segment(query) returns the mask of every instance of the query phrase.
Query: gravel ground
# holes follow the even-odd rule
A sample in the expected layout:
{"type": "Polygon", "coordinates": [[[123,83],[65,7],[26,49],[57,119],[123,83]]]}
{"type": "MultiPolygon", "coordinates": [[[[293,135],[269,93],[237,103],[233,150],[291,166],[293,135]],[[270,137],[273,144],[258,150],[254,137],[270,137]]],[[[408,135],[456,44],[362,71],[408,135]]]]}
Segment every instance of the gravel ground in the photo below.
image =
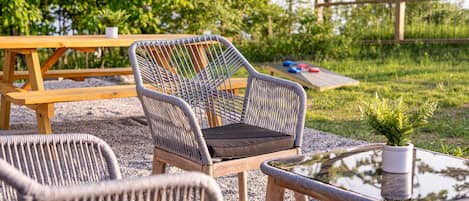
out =
{"type": "MultiPolygon", "coordinates": [[[[143,111],[137,98],[126,98],[120,99],[75,102],[69,103],[60,103],[55,105],[55,116],[52,120],[52,128],[55,133],[87,133],[95,135],[101,138],[109,144],[115,152],[119,161],[124,177],[131,177],[149,175],[151,170],[152,152],[151,138],[148,127],[141,123],[144,118],[143,111]]],[[[312,129],[306,128],[305,130],[302,151],[305,153],[342,147],[352,146],[365,143],[361,141],[357,141],[312,129]]],[[[11,129],[7,131],[0,130],[1,134],[37,133],[34,113],[26,107],[13,105],[11,113],[11,129]]],[[[264,200],[266,184],[266,177],[258,170],[248,172],[248,194],[250,200],[264,200]]],[[[45,81],[46,88],[86,87],[107,85],[111,85],[115,83],[98,79],[88,79],[83,82],[76,82],[68,80],[56,81],[45,81]]],[[[216,179],[222,190],[225,200],[229,201],[238,199],[237,192],[237,182],[236,175],[220,177],[216,179]]],[[[182,171],[174,167],[169,167],[169,173],[182,171]]],[[[292,200],[292,193],[288,192],[286,196],[286,200],[292,200]]]]}

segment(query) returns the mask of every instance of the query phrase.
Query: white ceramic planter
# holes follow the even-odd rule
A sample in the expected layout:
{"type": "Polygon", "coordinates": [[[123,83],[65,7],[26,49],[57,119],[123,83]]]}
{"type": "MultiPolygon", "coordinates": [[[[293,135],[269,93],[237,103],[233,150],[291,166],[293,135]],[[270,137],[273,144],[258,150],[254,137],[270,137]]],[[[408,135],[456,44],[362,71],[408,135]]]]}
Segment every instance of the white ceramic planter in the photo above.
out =
{"type": "Polygon", "coordinates": [[[106,38],[118,38],[118,27],[107,27],[106,26],[105,31],[106,38]]]}
{"type": "Polygon", "coordinates": [[[413,148],[414,148],[413,144],[409,144],[408,146],[391,146],[385,145],[383,148],[382,157],[382,161],[383,171],[391,173],[407,173],[411,172],[413,163],[413,148]]]}

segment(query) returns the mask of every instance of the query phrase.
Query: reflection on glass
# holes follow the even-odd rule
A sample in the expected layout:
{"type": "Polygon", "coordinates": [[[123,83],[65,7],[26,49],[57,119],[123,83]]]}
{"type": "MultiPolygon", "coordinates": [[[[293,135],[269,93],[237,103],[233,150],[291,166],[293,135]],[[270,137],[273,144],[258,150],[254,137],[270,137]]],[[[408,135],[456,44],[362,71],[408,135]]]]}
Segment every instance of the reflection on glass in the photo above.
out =
{"type": "Polygon", "coordinates": [[[412,173],[406,174],[394,174],[382,172],[381,165],[381,146],[373,146],[375,147],[363,148],[345,152],[326,153],[302,156],[285,160],[271,161],[270,165],[341,188],[369,196],[381,200],[385,199],[392,200],[448,200],[469,199],[469,161],[464,159],[449,156],[422,150],[416,149],[415,154],[414,169],[412,173]]]}
{"type": "Polygon", "coordinates": [[[412,173],[407,173],[401,174],[382,172],[381,192],[381,196],[387,200],[407,200],[411,198],[412,194],[412,173]]]}

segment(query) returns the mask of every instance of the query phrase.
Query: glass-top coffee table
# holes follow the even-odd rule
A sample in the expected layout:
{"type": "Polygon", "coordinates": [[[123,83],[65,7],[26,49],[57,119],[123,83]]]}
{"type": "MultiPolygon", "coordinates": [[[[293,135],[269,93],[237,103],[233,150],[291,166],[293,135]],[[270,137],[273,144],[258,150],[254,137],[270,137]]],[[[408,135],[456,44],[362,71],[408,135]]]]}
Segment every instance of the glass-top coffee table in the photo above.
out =
{"type": "Polygon", "coordinates": [[[395,174],[383,172],[381,166],[382,144],[372,144],[344,150],[336,150],[328,152],[304,155],[281,159],[266,161],[261,166],[262,172],[268,175],[268,183],[266,199],[270,201],[283,200],[284,188],[290,189],[298,193],[294,196],[298,199],[304,199],[299,193],[323,200],[469,200],[469,160],[420,149],[415,149],[413,171],[407,174],[395,174]]]}

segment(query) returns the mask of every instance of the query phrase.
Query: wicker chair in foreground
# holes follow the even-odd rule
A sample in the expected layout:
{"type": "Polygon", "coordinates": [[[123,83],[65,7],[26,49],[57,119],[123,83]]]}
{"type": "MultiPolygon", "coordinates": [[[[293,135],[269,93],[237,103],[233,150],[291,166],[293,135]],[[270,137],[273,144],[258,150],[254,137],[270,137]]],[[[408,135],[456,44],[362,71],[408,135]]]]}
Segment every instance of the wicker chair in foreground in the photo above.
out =
{"type": "Polygon", "coordinates": [[[304,124],[306,95],[304,89],[297,83],[258,73],[230,42],[220,36],[201,36],[192,38],[161,41],[139,41],[130,46],[129,53],[137,86],[137,91],[145,112],[155,145],[153,167],[153,173],[164,173],[166,164],[173,165],[188,170],[202,171],[212,176],[218,176],[237,173],[240,199],[247,200],[246,171],[259,168],[262,161],[276,157],[299,154],[304,124]],[[232,93],[231,76],[243,67],[248,72],[248,84],[244,93],[232,93]]]}
{"type": "Polygon", "coordinates": [[[121,179],[121,174],[114,154],[107,144],[94,136],[82,134],[62,134],[58,135],[46,135],[0,136],[0,177],[1,189],[0,200],[39,201],[55,201],[78,200],[96,201],[101,200],[123,200],[146,201],[154,200],[169,201],[201,200],[203,195],[207,200],[222,201],[221,192],[213,179],[200,173],[192,173],[177,175],[164,175],[127,179],[121,179]]]}

